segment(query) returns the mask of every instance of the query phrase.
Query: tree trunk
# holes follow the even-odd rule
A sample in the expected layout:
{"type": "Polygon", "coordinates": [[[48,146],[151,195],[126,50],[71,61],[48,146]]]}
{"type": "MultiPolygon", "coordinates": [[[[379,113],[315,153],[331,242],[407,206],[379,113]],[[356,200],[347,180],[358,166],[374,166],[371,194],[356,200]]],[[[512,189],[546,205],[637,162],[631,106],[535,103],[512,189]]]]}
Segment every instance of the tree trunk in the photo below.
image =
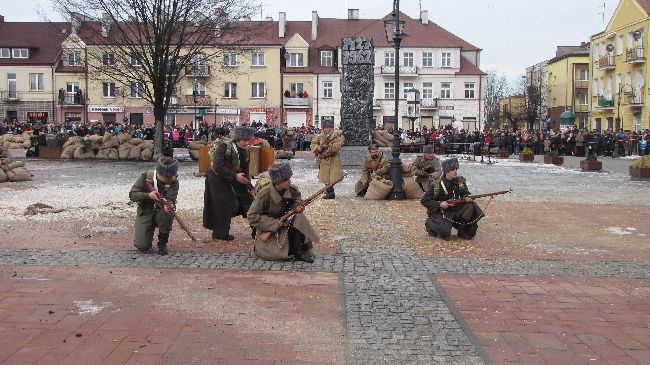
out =
{"type": "Polygon", "coordinates": [[[156,160],[162,156],[163,146],[164,122],[164,118],[160,118],[156,115],[154,129],[155,129],[154,142],[154,160],[156,160]]]}

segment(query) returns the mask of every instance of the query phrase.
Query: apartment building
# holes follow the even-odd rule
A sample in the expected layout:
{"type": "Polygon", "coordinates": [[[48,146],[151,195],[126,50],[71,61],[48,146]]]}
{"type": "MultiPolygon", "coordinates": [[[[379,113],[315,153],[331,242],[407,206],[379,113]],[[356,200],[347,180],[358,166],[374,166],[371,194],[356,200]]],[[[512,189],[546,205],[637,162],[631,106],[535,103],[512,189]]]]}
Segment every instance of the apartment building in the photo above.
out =
{"type": "Polygon", "coordinates": [[[547,62],[547,90],[548,115],[552,122],[551,127],[555,130],[560,130],[560,115],[566,111],[572,111],[576,118],[576,126],[581,129],[588,128],[589,122],[590,101],[588,93],[589,83],[589,43],[585,42],[578,46],[557,46],[556,56],[547,62]]]}
{"type": "Polygon", "coordinates": [[[593,77],[589,87],[589,97],[591,101],[591,114],[590,127],[600,130],[610,129],[639,130],[650,128],[650,111],[647,106],[648,86],[644,83],[648,76],[648,65],[646,61],[648,52],[648,42],[645,33],[650,25],[650,2],[638,0],[620,0],[615,12],[604,31],[591,36],[590,66],[593,77]]]}

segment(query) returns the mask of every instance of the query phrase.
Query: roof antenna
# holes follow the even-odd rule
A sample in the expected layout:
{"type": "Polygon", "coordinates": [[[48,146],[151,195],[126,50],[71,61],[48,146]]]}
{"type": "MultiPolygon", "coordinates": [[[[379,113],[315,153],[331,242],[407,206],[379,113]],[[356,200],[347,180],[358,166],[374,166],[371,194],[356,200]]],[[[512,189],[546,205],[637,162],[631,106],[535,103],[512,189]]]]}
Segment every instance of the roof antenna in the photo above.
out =
{"type": "Polygon", "coordinates": [[[605,30],[605,20],[606,6],[606,2],[603,2],[603,6],[599,5],[596,7],[601,8],[602,6],[602,12],[597,13],[597,14],[602,15],[602,22],[603,30],[605,30]]]}
{"type": "Polygon", "coordinates": [[[421,15],[422,13],[422,4],[421,0],[418,1],[419,5],[419,9],[421,15]]]}

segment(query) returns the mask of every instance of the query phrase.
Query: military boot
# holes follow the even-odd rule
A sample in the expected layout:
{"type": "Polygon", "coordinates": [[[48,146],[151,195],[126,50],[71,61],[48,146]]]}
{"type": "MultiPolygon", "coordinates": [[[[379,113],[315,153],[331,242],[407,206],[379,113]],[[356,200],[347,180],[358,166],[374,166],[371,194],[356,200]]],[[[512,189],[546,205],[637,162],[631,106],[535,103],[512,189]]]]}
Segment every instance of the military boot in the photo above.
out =
{"type": "Polygon", "coordinates": [[[335,196],[334,187],[330,187],[332,188],[328,189],[326,195],[323,196],[323,199],[335,199],[335,196]]]}
{"type": "Polygon", "coordinates": [[[158,245],[157,243],[158,249],[158,253],[160,256],[164,256],[168,254],[167,244],[169,237],[169,233],[159,233],[158,236],[158,245]]]}

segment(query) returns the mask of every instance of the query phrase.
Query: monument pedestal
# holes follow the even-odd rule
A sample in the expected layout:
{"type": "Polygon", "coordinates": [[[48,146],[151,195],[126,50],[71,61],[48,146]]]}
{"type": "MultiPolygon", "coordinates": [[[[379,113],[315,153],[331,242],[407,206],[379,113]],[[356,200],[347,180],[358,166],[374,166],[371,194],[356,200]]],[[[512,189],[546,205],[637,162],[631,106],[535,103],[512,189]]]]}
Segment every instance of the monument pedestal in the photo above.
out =
{"type": "Polygon", "coordinates": [[[340,151],[340,155],[342,163],[342,168],[361,168],[365,157],[369,152],[367,146],[343,146],[340,151]]]}

